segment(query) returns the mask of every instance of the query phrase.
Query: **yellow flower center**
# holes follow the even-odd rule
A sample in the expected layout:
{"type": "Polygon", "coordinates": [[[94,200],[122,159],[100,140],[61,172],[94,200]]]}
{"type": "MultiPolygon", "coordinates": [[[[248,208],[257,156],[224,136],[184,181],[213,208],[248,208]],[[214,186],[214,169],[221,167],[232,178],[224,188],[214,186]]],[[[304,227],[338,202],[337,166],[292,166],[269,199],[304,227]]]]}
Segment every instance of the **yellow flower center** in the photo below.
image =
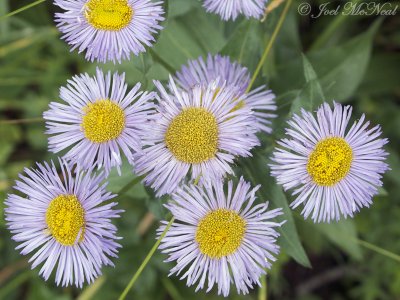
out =
{"type": "Polygon", "coordinates": [[[215,116],[203,108],[196,108],[192,107],[184,110],[172,120],[166,132],[165,138],[166,146],[178,160],[188,163],[200,163],[208,160],[214,157],[217,151],[218,141],[218,125],[215,116]]]}
{"type": "Polygon", "coordinates": [[[200,252],[212,258],[220,258],[231,254],[235,252],[241,244],[243,238],[246,230],[246,222],[236,211],[224,209],[217,209],[209,213],[199,222],[195,237],[196,242],[198,243],[200,252]]]}
{"type": "Polygon", "coordinates": [[[95,28],[101,30],[114,31],[118,31],[126,27],[131,22],[134,12],[132,8],[128,4],[128,0],[89,0],[86,5],[86,9],[85,16],[88,22],[95,28]]]}
{"type": "Polygon", "coordinates": [[[85,212],[81,204],[75,195],[60,195],[52,200],[46,212],[46,222],[51,235],[61,244],[65,246],[73,246],[77,240],[80,242],[84,239],[84,227],[85,223],[84,216],[85,212]]]}
{"type": "Polygon", "coordinates": [[[125,126],[125,114],[122,108],[115,103],[107,99],[108,100],[100,100],[94,103],[90,103],[83,109],[85,113],[82,120],[82,127],[86,138],[95,143],[103,143],[117,138],[123,130],[125,126]]]}
{"type": "Polygon", "coordinates": [[[335,184],[341,180],[346,176],[350,169],[353,156],[352,150],[350,146],[343,138],[337,137],[330,137],[332,138],[327,138],[319,142],[309,157],[307,166],[307,170],[314,182],[321,186],[330,186],[335,184]]]}

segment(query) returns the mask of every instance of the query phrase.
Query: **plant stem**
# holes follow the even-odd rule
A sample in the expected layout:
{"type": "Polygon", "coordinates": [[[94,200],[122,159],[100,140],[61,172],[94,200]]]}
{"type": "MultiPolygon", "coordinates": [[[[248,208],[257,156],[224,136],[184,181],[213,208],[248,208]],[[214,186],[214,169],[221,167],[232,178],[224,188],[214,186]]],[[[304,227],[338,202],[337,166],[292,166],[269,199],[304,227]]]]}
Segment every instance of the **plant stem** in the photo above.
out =
{"type": "Polygon", "coordinates": [[[390,258],[400,263],[400,255],[398,255],[394,253],[382,248],[367,242],[359,239],[353,239],[354,241],[358,243],[362,246],[375,252],[382,255],[390,258]]]}
{"type": "Polygon", "coordinates": [[[144,177],[143,176],[139,176],[134,178],[124,186],[122,187],[118,193],[118,196],[120,196],[124,194],[131,188],[141,181],[144,177]]]}
{"type": "Polygon", "coordinates": [[[9,13],[5,15],[0,17],[0,21],[1,21],[9,17],[17,14],[21,12],[37,5],[41,3],[47,1],[45,0],[38,0],[34,2],[16,10],[9,13]]]}
{"type": "Polygon", "coordinates": [[[174,217],[172,217],[165,229],[161,235],[157,240],[144,260],[136,272],[119,298],[119,300],[121,300],[125,299],[129,291],[133,286],[136,281],[152,257],[163,239],[171,226],[174,220],[174,217]]]}
{"type": "Polygon", "coordinates": [[[258,300],[267,300],[267,276],[266,274],[261,276],[261,288],[260,286],[258,296],[258,300]]]}
{"type": "Polygon", "coordinates": [[[251,89],[251,88],[255,81],[267,57],[271,49],[279,31],[285,19],[292,1],[293,0],[287,0],[286,4],[279,19],[277,24],[271,37],[267,44],[262,56],[258,64],[249,84],[246,91],[248,93],[251,89]]]}
{"type": "Polygon", "coordinates": [[[172,74],[175,73],[176,70],[167,62],[154,51],[155,50],[149,49],[149,52],[153,59],[155,61],[162,65],[164,68],[172,74]]]}

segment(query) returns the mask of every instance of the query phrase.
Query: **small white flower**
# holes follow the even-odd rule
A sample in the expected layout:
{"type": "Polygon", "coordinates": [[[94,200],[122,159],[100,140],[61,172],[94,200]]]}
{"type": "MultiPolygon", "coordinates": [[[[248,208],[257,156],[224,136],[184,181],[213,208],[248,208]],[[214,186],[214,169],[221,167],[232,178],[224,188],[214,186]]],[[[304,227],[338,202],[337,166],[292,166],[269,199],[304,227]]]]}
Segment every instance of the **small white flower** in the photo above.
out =
{"type": "MultiPolygon", "coordinates": [[[[186,279],[188,286],[197,285],[196,291],[204,288],[207,284],[207,292],[213,288],[215,283],[218,287],[218,294],[229,295],[231,282],[235,285],[238,293],[247,294],[249,289],[255,284],[261,285],[259,279],[271,266],[271,262],[275,261],[274,255],[278,254],[279,250],[276,240],[279,235],[275,228],[280,226],[284,223],[277,223],[272,220],[283,213],[281,209],[268,210],[268,203],[253,205],[256,199],[255,194],[259,187],[253,188],[241,178],[235,189],[231,180],[227,185],[227,193],[225,193],[222,181],[217,181],[207,184],[203,187],[192,185],[178,190],[172,197],[172,201],[166,205],[176,219],[162,240],[159,248],[170,257],[166,261],[175,261],[176,265],[171,270],[171,274],[181,275],[181,279],[186,279]]],[[[166,222],[158,230],[159,235],[165,230],[166,222]]]]}
{"type": "Polygon", "coordinates": [[[364,122],[364,115],[347,130],[348,123],[350,119],[352,108],[335,103],[333,110],[326,102],[317,110],[317,119],[312,113],[302,110],[301,116],[295,115],[288,123],[290,127],[285,131],[288,137],[278,142],[279,146],[272,155],[271,174],[277,178],[277,182],[283,185],[285,190],[294,189],[293,195],[297,195],[296,200],[290,205],[294,208],[304,203],[303,215],[306,219],[310,214],[314,222],[328,222],[333,219],[338,220],[342,217],[352,216],[363,207],[369,207],[372,203],[372,197],[378,193],[377,187],[382,185],[381,176],[389,168],[385,161],[387,154],[382,147],[389,141],[379,138],[381,130],[379,125],[368,129],[370,122],[364,122]]]}
{"type": "Polygon", "coordinates": [[[159,82],[154,82],[161,94],[153,125],[142,131],[144,147],[142,152],[135,154],[135,172],[139,175],[145,175],[144,182],[156,190],[158,196],[172,193],[187,177],[194,180],[200,178],[201,182],[220,179],[226,174],[234,174],[230,165],[236,156],[251,156],[250,150],[260,143],[255,135],[256,129],[254,125],[255,121],[249,108],[245,106],[241,107],[236,107],[243,98],[236,98],[237,90],[233,88],[221,88],[217,90],[213,83],[205,88],[198,86],[187,93],[177,88],[171,77],[170,83],[171,95],[166,91],[159,82]]]}
{"type": "Polygon", "coordinates": [[[128,92],[124,74],[120,75],[116,73],[111,77],[111,73],[104,75],[101,70],[97,69],[96,76],[91,78],[87,73],[72,78],[67,86],[60,89],[60,97],[66,104],[53,102],[49,105],[50,109],[44,113],[47,129],[46,133],[50,135],[49,140],[49,150],[56,153],[71,147],[64,157],[68,161],[76,163],[84,168],[91,168],[94,164],[99,168],[104,167],[107,174],[113,166],[119,168],[122,163],[120,151],[124,153],[129,162],[133,164],[133,154],[141,149],[140,133],[148,124],[155,106],[152,101],[155,97],[155,92],[140,92],[140,82],[128,92]]]}

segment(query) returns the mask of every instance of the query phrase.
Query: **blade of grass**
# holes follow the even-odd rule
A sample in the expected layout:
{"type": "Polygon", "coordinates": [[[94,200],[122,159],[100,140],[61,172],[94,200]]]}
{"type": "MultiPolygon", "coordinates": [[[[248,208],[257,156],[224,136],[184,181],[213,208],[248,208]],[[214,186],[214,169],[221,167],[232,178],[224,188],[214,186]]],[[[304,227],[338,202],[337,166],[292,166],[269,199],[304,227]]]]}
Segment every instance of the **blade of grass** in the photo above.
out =
{"type": "Polygon", "coordinates": [[[5,15],[0,17],[0,21],[1,21],[9,17],[17,14],[28,9],[33,7],[46,1],[47,0],[40,0],[36,1],[23,7],[9,13],[5,15]]]}
{"type": "MultiPolygon", "coordinates": [[[[4,38],[8,35],[9,31],[9,22],[8,20],[3,22],[0,25],[0,35],[3,39],[4,38]]],[[[0,13],[1,15],[5,15],[9,10],[9,5],[8,1],[0,1],[0,13]]]]}
{"type": "Polygon", "coordinates": [[[394,253],[375,245],[365,241],[358,239],[351,239],[354,241],[358,243],[362,246],[377,253],[392,259],[400,263],[400,255],[398,255],[394,253]]]}
{"type": "Polygon", "coordinates": [[[145,268],[157,249],[163,239],[171,226],[174,220],[174,217],[172,217],[165,229],[161,235],[153,246],[148,254],[145,258],[140,266],[124,290],[119,298],[119,300],[124,300],[126,297],[128,293],[145,268]]]}
{"type": "Polygon", "coordinates": [[[267,44],[262,56],[259,62],[248,86],[246,92],[248,93],[251,89],[251,88],[255,81],[267,57],[279,32],[284,20],[285,20],[287,14],[290,6],[292,2],[292,0],[287,0],[286,4],[284,8],[276,26],[270,39],[267,44]]]}

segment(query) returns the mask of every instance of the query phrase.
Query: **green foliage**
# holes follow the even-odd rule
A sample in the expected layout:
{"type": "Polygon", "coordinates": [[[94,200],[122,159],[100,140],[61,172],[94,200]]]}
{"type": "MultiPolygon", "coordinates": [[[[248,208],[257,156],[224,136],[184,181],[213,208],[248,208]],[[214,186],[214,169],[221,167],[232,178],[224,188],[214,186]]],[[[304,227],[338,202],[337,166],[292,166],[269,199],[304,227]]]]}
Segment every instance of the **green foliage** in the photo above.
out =
{"type": "MultiPolygon", "coordinates": [[[[354,16],[344,19],[328,42],[311,47],[333,20],[329,15],[316,20],[298,16],[296,2],[292,7],[254,85],[267,84],[277,96],[278,115],[273,124],[273,135],[261,138],[262,145],[253,151],[253,158],[237,160],[236,172],[255,185],[262,184],[257,196],[260,201],[269,201],[272,208],[283,207],[284,214],[278,221],[287,220],[280,230],[279,242],[282,252],[270,273],[268,290],[275,299],[375,299],[395,299],[400,297],[400,269],[397,262],[362,247],[356,240],[362,239],[395,253],[400,253],[399,203],[400,171],[400,130],[398,100],[400,80],[400,54],[391,50],[400,48],[400,40],[397,30],[398,24],[390,17],[385,20],[370,16],[354,16]],[[268,159],[278,139],[282,138],[287,119],[302,108],[313,111],[324,101],[332,102],[333,100],[354,105],[354,120],[364,111],[373,124],[382,124],[384,135],[389,138],[389,162],[392,169],[384,178],[385,186],[370,209],[364,209],[354,218],[330,224],[314,224],[299,217],[299,211],[288,208],[293,197],[282,190],[269,175],[268,159]],[[355,270],[327,283],[322,283],[304,296],[297,293],[308,281],[338,267],[355,270]]],[[[126,211],[117,223],[123,247],[113,268],[104,268],[104,274],[94,284],[83,289],[56,287],[52,277],[47,283],[37,276],[38,269],[31,271],[22,256],[14,249],[16,245],[6,228],[4,218],[0,218],[0,299],[117,299],[155,242],[158,220],[170,218],[163,206],[167,198],[156,200],[153,192],[141,184],[131,185],[141,179],[135,177],[129,164],[124,162],[120,177],[115,170],[110,174],[108,189],[115,193],[124,192],[118,196],[119,207],[126,211]]],[[[58,100],[58,90],[72,75],[83,72],[94,73],[97,65],[86,62],[83,56],[69,50],[68,46],[62,41],[53,21],[54,6],[50,1],[0,21],[0,120],[39,119],[50,101],[58,100]]],[[[145,53],[121,64],[103,64],[99,66],[105,70],[125,72],[127,82],[132,86],[138,82],[142,83],[144,89],[154,89],[153,80],[167,81],[169,73],[176,71],[190,59],[217,53],[228,55],[254,72],[266,44],[270,40],[283,6],[271,12],[264,23],[240,18],[235,22],[222,22],[218,16],[206,13],[198,0],[169,0],[167,18],[155,46],[145,53]]],[[[12,124],[0,123],[0,195],[3,200],[24,167],[33,166],[36,161],[55,159],[54,155],[48,153],[44,122],[37,121],[12,124]]],[[[207,295],[202,291],[196,293],[176,277],[166,277],[172,264],[162,262],[166,256],[157,251],[128,296],[132,299],[220,299],[214,290],[207,295]]],[[[0,16],[29,3],[28,1],[0,1],[0,16]]],[[[255,291],[246,296],[237,296],[233,292],[229,299],[257,299],[255,291]]],[[[0,209],[5,209],[1,200],[0,209]]]]}

